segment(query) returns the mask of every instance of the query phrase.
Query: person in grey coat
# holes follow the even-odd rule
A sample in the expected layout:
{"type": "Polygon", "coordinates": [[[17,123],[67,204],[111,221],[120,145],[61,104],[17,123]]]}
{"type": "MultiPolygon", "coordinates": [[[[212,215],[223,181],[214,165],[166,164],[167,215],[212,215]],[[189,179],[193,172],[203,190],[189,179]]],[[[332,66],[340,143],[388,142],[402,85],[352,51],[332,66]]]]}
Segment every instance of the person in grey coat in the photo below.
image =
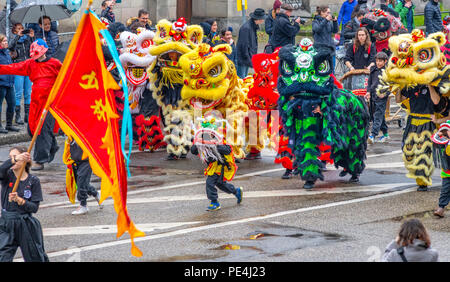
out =
{"type": "Polygon", "coordinates": [[[439,1],[440,0],[429,0],[429,1],[425,7],[424,11],[424,15],[426,30],[426,34],[428,35],[432,33],[439,32],[443,31],[443,25],[440,8],[439,1]]]}
{"type": "Polygon", "coordinates": [[[423,224],[417,219],[411,219],[404,222],[401,227],[397,238],[390,243],[389,243],[381,260],[384,262],[439,262],[438,253],[435,249],[431,248],[431,244],[429,236],[423,224]]]}

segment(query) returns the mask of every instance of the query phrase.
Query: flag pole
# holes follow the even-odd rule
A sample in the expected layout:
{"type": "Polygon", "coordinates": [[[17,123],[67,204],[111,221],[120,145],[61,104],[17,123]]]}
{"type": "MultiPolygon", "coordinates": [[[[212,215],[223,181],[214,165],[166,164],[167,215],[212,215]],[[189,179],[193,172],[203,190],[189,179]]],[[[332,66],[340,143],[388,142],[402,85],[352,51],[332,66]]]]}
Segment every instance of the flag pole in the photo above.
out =
{"type": "MultiPolygon", "coordinates": [[[[35,131],[27,152],[30,153],[36,141],[38,134],[41,130],[47,115],[50,107],[50,102],[49,104],[47,100],[46,106],[42,112],[40,120],[37,127],[35,131]]],[[[20,180],[25,170],[26,165],[23,165],[20,169],[19,174],[14,185],[12,192],[13,193],[17,191],[20,180]]],[[[89,0],[89,2],[87,6],[87,10],[89,10],[93,2],[93,0],[89,0]]]]}
{"type": "MultiPolygon", "coordinates": [[[[41,129],[48,113],[48,110],[49,106],[47,106],[43,111],[41,115],[41,118],[35,131],[27,152],[30,153],[34,145],[41,129]]],[[[23,165],[20,170],[12,191],[12,193],[16,192],[17,189],[26,166],[27,165],[23,165]]]]}

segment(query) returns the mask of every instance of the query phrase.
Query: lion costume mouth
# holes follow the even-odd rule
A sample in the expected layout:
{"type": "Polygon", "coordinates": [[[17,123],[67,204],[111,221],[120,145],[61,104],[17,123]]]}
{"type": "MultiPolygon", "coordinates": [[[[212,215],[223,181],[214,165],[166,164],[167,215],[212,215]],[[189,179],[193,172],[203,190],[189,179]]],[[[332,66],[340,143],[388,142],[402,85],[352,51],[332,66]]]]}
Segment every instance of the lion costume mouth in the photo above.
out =
{"type": "Polygon", "coordinates": [[[388,81],[395,83],[403,85],[414,84],[428,84],[434,82],[438,78],[439,70],[435,68],[430,69],[426,70],[421,70],[418,72],[408,69],[404,69],[394,68],[389,70],[389,76],[388,81]]]}
{"type": "Polygon", "coordinates": [[[201,98],[193,97],[195,98],[191,98],[190,103],[194,108],[194,109],[205,110],[212,108],[221,103],[223,99],[215,100],[206,100],[201,98]]]}
{"type": "Polygon", "coordinates": [[[180,58],[183,54],[180,52],[176,50],[170,50],[168,51],[163,53],[159,56],[158,61],[159,66],[163,67],[178,68],[180,68],[179,67],[178,63],[180,58]]]}

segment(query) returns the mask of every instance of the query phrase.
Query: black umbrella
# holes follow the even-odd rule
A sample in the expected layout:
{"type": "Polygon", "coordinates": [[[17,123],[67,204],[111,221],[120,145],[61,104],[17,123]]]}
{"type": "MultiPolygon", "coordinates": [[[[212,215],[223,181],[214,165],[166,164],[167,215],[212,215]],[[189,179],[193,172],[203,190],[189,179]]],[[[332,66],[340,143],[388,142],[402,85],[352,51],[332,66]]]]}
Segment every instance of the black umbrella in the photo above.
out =
{"type": "Polygon", "coordinates": [[[55,21],[71,17],[73,13],[65,6],[63,1],[59,0],[24,0],[19,4],[17,5],[10,15],[10,19],[13,24],[18,23],[26,24],[27,23],[36,23],[44,16],[48,16],[55,21]]]}

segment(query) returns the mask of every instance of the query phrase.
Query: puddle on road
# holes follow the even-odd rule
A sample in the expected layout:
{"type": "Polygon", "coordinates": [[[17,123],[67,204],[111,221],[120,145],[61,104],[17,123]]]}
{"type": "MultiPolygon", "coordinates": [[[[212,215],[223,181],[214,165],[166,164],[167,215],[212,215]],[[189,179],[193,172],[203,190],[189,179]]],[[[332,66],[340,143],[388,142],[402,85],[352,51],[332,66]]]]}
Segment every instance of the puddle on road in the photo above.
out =
{"type": "MultiPolygon", "coordinates": [[[[347,238],[338,234],[326,233],[308,230],[290,226],[286,226],[274,224],[252,224],[250,228],[255,228],[256,231],[247,234],[243,234],[241,239],[233,241],[227,241],[220,243],[221,240],[217,238],[213,241],[209,241],[202,239],[197,242],[202,243],[212,243],[217,246],[205,250],[205,253],[214,251],[209,258],[200,258],[184,259],[192,261],[229,261],[258,260],[259,257],[280,257],[290,252],[301,249],[339,242],[347,241],[347,238]]],[[[175,261],[173,256],[169,261],[175,261]]]]}
{"type": "Polygon", "coordinates": [[[404,172],[400,172],[386,171],[376,171],[377,174],[386,175],[402,174],[404,174],[404,172]]]}
{"type": "Polygon", "coordinates": [[[130,166],[130,173],[133,175],[156,175],[158,176],[167,175],[167,174],[162,168],[153,166],[147,166],[143,165],[141,166],[130,166]]]}
{"type": "Polygon", "coordinates": [[[157,262],[168,262],[187,261],[197,261],[214,259],[217,257],[213,256],[203,255],[196,254],[192,254],[194,255],[173,256],[173,257],[162,258],[154,261],[157,262]]]}
{"type": "Polygon", "coordinates": [[[160,186],[164,184],[165,183],[164,181],[152,180],[128,180],[128,189],[131,190],[135,190],[139,188],[145,188],[155,186],[160,186]]]}

